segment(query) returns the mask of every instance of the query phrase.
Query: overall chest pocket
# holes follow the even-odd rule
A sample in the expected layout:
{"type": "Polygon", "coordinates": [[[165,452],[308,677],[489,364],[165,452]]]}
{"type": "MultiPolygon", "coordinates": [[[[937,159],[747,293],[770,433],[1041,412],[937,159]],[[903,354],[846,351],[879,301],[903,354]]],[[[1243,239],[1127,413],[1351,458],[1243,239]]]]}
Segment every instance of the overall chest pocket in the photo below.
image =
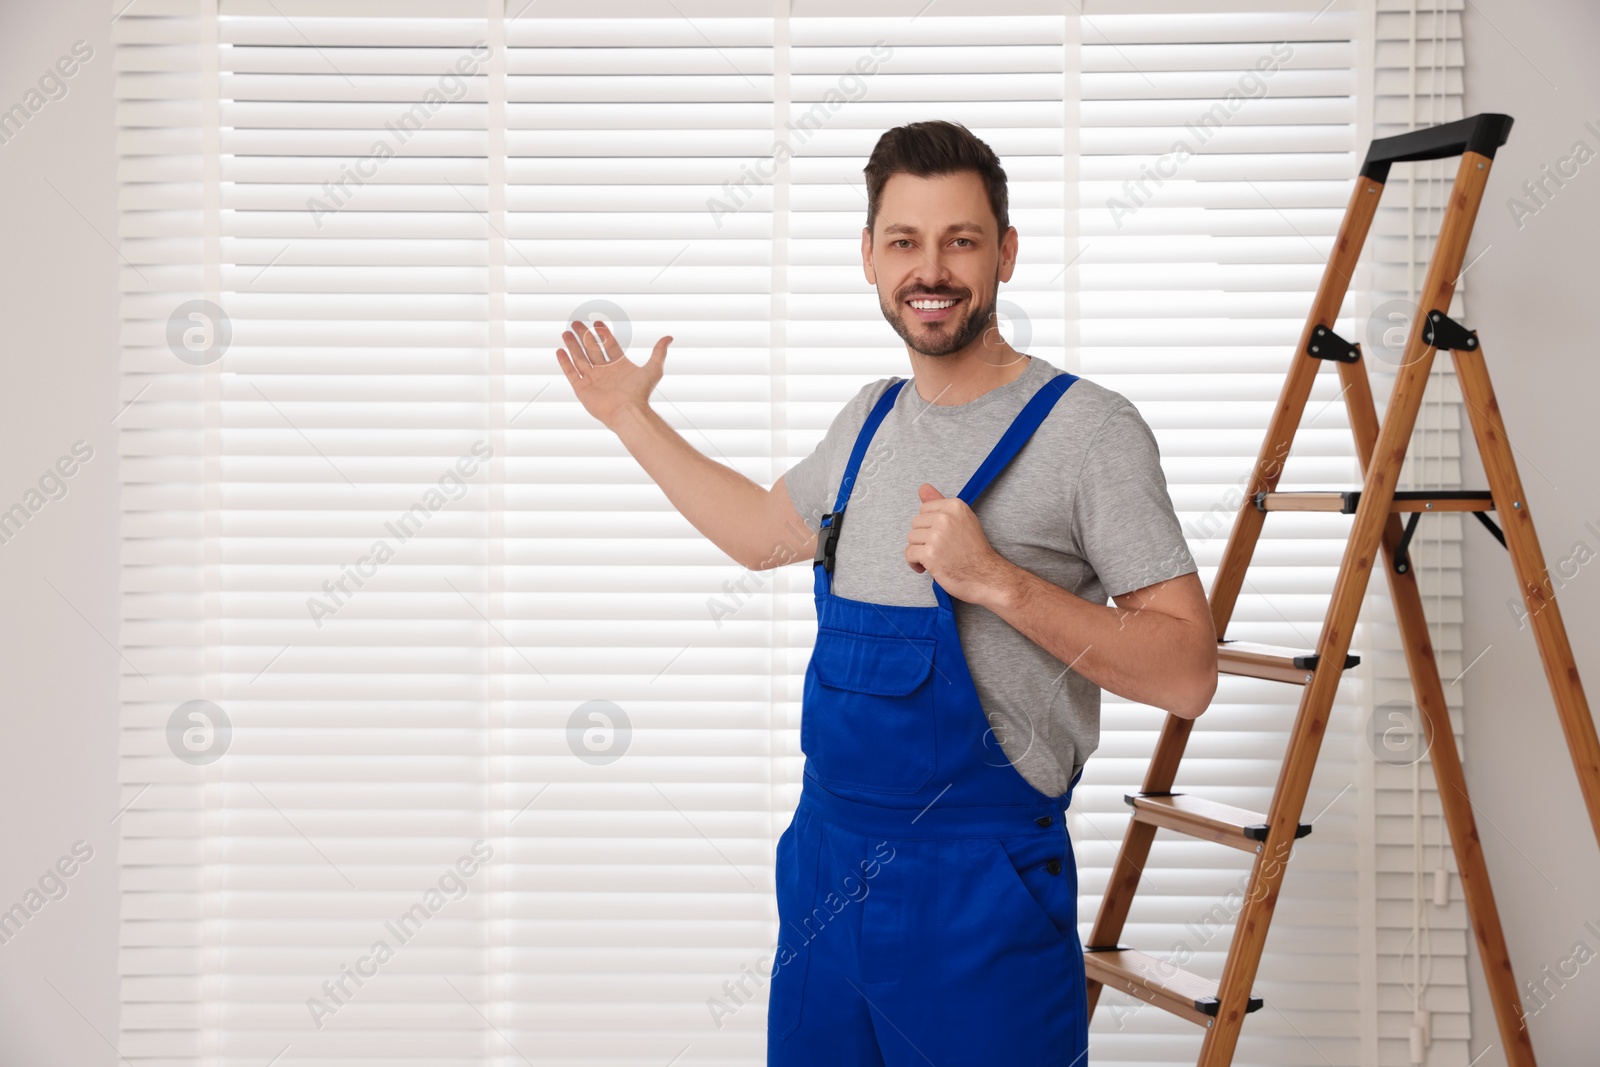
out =
{"type": "Polygon", "coordinates": [[[800,744],[813,773],[824,785],[847,787],[892,794],[913,794],[931,779],[937,759],[934,701],[934,655],[937,643],[934,639],[875,636],[821,627],[805,677],[800,744]]]}

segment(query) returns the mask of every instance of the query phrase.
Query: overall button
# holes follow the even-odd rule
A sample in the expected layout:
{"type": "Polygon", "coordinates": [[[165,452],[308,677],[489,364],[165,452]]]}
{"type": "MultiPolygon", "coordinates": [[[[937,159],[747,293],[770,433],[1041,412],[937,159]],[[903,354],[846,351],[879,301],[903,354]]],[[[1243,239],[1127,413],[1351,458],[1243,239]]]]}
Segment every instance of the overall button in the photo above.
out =
{"type": "Polygon", "coordinates": [[[1047,863],[1046,868],[1051,875],[1058,875],[1062,869],[1061,861],[1057,858],[1051,858],[1047,863]]]}
{"type": "Polygon", "coordinates": [[[1036,819],[1036,823],[1041,827],[1049,827],[1053,821],[1051,816],[1043,816],[1036,819]]]}

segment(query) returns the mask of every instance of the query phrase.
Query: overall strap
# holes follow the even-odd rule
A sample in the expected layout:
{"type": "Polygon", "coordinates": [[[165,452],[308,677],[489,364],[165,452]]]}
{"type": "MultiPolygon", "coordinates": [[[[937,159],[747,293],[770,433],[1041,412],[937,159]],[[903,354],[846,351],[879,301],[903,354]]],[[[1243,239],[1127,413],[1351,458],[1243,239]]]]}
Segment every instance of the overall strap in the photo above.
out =
{"type": "MultiPolygon", "coordinates": [[[[1035,392],[958,495],[969,507],[1025,445],[1064,393],[1079,377],[1063,371],[1049,380],[1035,392]]],[[[954,612],[948,593],[935,580],[932,584],[938,606],[946,612],[954,612]]]]}
{"type": "Polygon", "coordinates": [[[907,383],[905,378],[893,382],[879,398],[867,417],[858,435],[842,476],[840,488],[833,511],[840,512],[844,510],[868,446],[878,427],[892,408],[901,389],[907,383]]]}
{"type": "Polygon", "coordinates": [[[834,509],[821,517],[818,542],[814,562],[814,569],[819,564],[831,574],[842,516],[867,449],[877,429],[892,408],[900,391],[906,383],[906,379],[900,379],[893,382],[878,399],[868,415],[857,437],[843,473],[834,509]]]}
{"type": "Polygon", "coordinates": [[[958,495],[970,507],[991,482],[1009,463],[1027,442],[1065,392],[1078,378],[1074,375],[1064,372],[1055,376],[1038,389],[1019,413],[990,453],[974,473],[958,495]]]}

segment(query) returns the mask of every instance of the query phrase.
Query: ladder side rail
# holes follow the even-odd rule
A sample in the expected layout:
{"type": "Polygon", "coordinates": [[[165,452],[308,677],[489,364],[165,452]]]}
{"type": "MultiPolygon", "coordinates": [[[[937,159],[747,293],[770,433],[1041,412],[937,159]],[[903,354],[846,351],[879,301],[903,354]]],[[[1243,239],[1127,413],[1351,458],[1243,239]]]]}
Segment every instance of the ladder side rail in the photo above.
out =
{"type": "MultiPolygon", "coordinates": [[[[1383,184],[1366,177],[1357,178],[1270,423],[1210,591],[1209,599],[1218,636],[1225,634],[1266,515],[1254,506],[1255,492],[1275,489],[1322,360],[1308,354],[1314,330],[1320,325],[1333,326],[1344,301],[1381,198],[1383,184]]],[[[1157,828],[1130,819],[1088,942],[1090,946],[1115,946],[1125,925],[1157,828]]],[[[1153,793],[1171,790],[1194,720],[1167,715],[1140,791],[1153,793]]],[[[1088,980],[1089,1014],[1093,1015],[1102,983],[1088,980]]]]}
{"type": "MultiPolygon", "coordinates": [[[[1322,360],[1308,354],[1314,332],[1319,326],[1334,327],[1381,199],[1383,184],[1363,176],[1357,179],[1271,419],[1209,594],[1214,624],[1218,638],[1224,638],[1266,515],[1255,506],[1256,493],[1276,489],[1322,360]]],[[[1169,788],[1182,749],[1167,758],[1153,761],[1143,788],[1147,792],[1169,788]]]]}
{"type": "MultiPolygon", "coordinates": [[[[1319,661],[1304,690],[1267,818],[1267,836],[1252,868],[1250,890],[1241,909],[1219,987],[1220,1006],[1215,1024],[1205,1031],[1199,1067],[1224,1067],[1231,1063],[1288,858],[1292,850],[1311,777],[1375,557],[1380,554],[1382,533],[1390,518],[1394,492],[1432,366],[1433,350],[1423,338],[1423,317],[1412,323],[1405,351],[1374,450],[1317,647],[1319,661]]],[[[1421,307],[1448,307],[1485,187],[1489,158],[1469,151],[1461,159],[1422,290],[1421,307]]]]}
{"type": "Polygon", "coordinates": [[[1481,349],[1479,344],[1473,350],[1452,350],[1457,376],[1502,527],[1502,532],[1522,594],[1547,678],[1596,838],[1600,843],[1600,743],[1551,582],[1481,349]]]}
{"type": "MultiPolygon", "coordinates": [[[[1431,765],[1461,885],[1508,1065],[1531,1067],[1535,1062],[1494,893],[1465,778],[1414,566],[1396,570],[1403,534],[1399,515],[1391,512],[1383,536],[1384,568],[1431,765]]],[[[1346,383],[1346,404],[1364,474],[1371,458],[1378,425],[1374,400],[1365,370],[1341,365],[1340,372],[1346,383]]]]}

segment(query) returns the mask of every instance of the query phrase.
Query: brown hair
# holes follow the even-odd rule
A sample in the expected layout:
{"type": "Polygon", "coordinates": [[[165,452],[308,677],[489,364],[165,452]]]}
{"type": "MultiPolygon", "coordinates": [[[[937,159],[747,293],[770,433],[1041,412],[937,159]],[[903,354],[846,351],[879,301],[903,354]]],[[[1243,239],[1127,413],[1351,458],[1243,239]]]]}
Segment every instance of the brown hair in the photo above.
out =
{"type": "Polygon", "coordinates": [[[1009,226],[1006,175],[992,149],[961,124],[942,120],[911,123],[888,130],[879,139],[864,170],[868,192],[867,226],[870,232],[875,224],[883,190],[889,178],[896,173],[907,173],[920,177],[933,177],[968,170],[977,172],[985,185],[990,205],[999,227],[996,239],[1002,237],[1009,226]]]}

